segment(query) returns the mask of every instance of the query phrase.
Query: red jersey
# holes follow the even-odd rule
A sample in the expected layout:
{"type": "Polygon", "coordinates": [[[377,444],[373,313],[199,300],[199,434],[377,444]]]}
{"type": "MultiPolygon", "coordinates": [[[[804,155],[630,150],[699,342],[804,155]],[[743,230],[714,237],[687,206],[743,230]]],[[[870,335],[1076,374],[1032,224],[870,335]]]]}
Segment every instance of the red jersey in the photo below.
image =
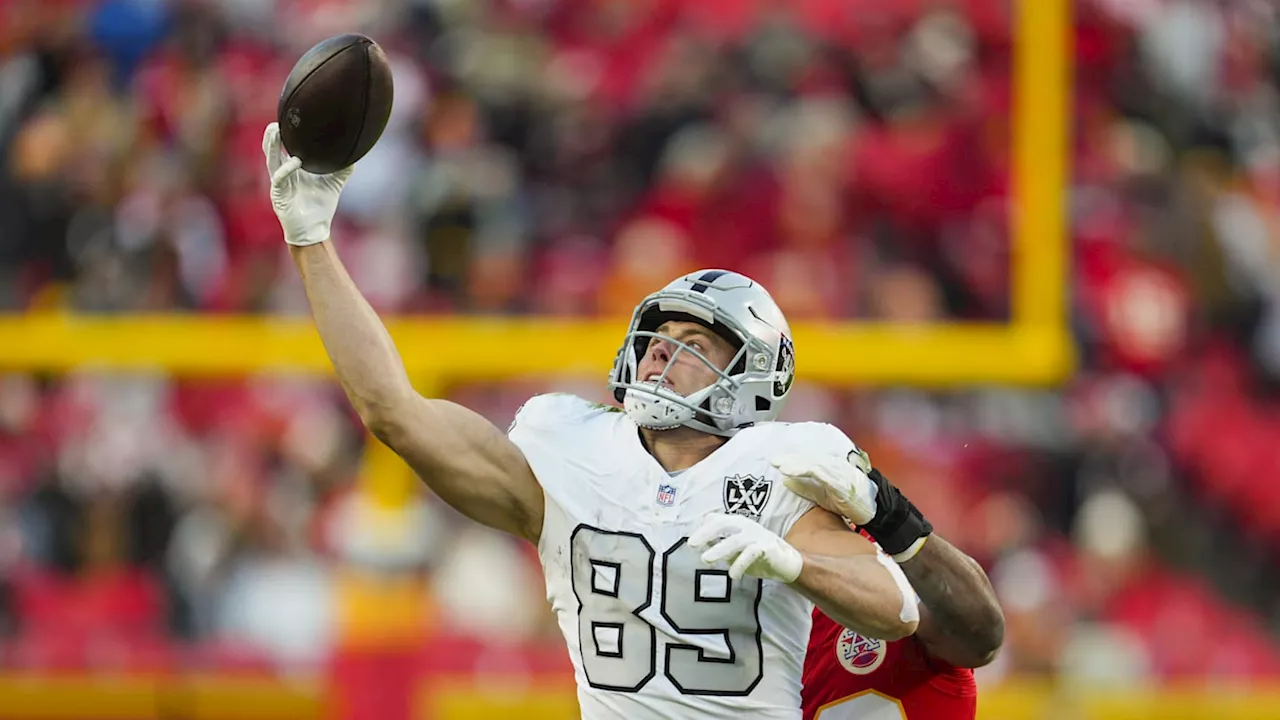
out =
{"type": "Polygon", "coordinates": [[[891,642],[868,638],[845,628],[815,609],[813,615],[813,626],[803,672],[802,707],[804,720],[973,720],[976,714],[977,692],[972,670],[953,667],[928,655],[920,641],[914,636],[891,642]]]}

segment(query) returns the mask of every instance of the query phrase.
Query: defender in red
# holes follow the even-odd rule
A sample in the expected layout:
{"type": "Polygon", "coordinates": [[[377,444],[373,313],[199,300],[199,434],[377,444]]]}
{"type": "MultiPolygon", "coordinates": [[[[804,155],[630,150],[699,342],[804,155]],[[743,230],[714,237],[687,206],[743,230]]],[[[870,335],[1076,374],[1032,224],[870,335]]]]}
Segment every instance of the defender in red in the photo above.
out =
{"type": "Polygon", "coordinates": [[[892,642],[869,638],[839,625],[816,609],[803,676],[802,704],[804,720],[971,720],[976,717],[977,693],[972,670],[954,666],[933,656],[916,635],[892,642]]]}
{"type": "Polygon", "coordinates": [[[972,669],[991,662],[1003,641],[1004,618],[989,581],[979,564],[933,532],[932,524],[871,463],[860,449],[846,458],[793,458],[778,464],[789,489],[848,519],[901,567],[914,590],[921,619],[915,635],[892,642],[876,639],[854,628],[844,628],[815,608],[803,677],[802,704],[804,720],[971,720],[976,717],[977,692],[972,669]]]}

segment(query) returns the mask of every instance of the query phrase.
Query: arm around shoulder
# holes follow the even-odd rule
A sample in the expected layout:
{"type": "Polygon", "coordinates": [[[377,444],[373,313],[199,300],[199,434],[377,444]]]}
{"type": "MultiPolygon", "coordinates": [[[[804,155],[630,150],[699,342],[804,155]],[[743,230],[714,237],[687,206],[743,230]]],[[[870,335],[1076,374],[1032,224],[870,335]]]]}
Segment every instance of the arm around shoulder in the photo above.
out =
{"type": "Polygon", "coordinates": [[[911,588],[901,570],[890,560],[878,552],[873,544],[847,526],[841,518],[821,508],[813,508],[794,524],[784,539],[803,555],[803,567],[793,587],[814,602],[824,613],[844,626],[869,636],[886,640],[895,640],[913,634],[918,626],[919,614],[911,588]]]}

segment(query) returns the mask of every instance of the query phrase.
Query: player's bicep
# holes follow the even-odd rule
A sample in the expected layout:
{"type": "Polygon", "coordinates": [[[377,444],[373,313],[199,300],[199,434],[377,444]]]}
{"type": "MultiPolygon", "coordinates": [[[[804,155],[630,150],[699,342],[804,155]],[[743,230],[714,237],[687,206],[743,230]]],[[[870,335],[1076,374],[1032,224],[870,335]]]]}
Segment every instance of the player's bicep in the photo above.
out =
{"type": "Polygon", "coordinates": [[[375,429],[375,434],[404,460],[435,493],[460,512],[476,521],[536,542],[541,531],[544,502],[542,491],[521,450],[487,419],[460,405],[448,401],[415,396],[400,404],[392,418],[375,429]]]}
{"type": "Polygon", "coordinates": [[[801,552],[828,557],[846,557],[858,555],[875,555],[876,550],[874,545],[847,525],[842,518],[819,507],[814,507],[797,519],[785,536],[786,541],[801,552]]]}

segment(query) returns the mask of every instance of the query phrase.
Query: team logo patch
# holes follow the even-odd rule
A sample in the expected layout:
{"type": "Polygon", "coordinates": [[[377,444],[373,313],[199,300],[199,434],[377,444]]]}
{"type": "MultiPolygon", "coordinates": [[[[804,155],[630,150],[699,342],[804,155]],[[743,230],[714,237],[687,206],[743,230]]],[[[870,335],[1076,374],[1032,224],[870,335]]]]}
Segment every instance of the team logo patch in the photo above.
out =
{"type": "Polygon", "coordinates": [[[773,387],[773,393],[775,397],[781,397],[789,390],[794,380],[795,372],[795,359],[793,342],[783,335],[779,348],[777,365],[775,369],[777,373],[773,387]]]}
{"type": "Polygon", "coordinates": [[[663,484],[659,486],[656,497],[658,504],[669,507],[674,504],[676,493],[676,488],[668,484],[663,484]]]}
{"type": "Polygon", "coordinates": [[[845,628],[837,639],[835,649],[838,660],[845,670],[856,675],[867,675],[879,668],[887,654],[888,643],[884,640],[866,637],[852,630],[845,628]]]}
{"type": "Polygon", "coordinates": [[[770,497],[772,481],[750,475],[736,475],[725,478],[723,489],[724,506],[727,513],[744,516],[754,519],[759,519],[770,497]]]}

